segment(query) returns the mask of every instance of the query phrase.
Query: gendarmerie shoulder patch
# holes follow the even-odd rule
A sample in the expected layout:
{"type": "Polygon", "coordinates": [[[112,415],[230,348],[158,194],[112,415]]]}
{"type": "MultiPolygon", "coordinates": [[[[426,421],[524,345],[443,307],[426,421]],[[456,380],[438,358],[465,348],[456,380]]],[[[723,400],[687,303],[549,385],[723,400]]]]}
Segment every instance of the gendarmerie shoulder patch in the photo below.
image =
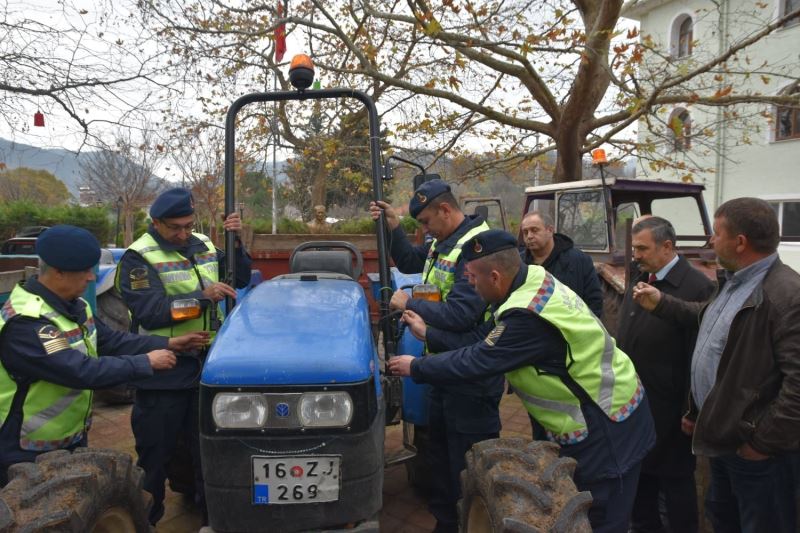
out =
{"type": "Polygon", "coordinates": [[[490,346],[494,346],[501,336],[506,328],[505,324],[500,323],[490,332],[484,340],[484,342],[490,346]]]}
{"type": "Polygon", "coordinates": [[[138,290],[150,288],[147,269],[143,267],[131,269],[129,273],[131,288],[133,290],[138,290]]]}
{"type": "Polygon", "coordinates": [[[48,355],[56,352],[70,348],[69,342],[54,325],[44,325],[38,331],[39,339],[48,355]]]}

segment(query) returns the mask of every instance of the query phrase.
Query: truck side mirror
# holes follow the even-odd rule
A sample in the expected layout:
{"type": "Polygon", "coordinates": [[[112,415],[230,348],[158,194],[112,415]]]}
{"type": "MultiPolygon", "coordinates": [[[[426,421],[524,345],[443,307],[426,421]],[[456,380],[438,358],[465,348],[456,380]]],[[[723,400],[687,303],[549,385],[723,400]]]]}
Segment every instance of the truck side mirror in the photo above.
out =
{"type": "Polygon", "coordinates": [[[199,300],[195,298],[186,299],[176,300],[172,302],[170,311],[171,313],[171,318],[175,321],[184,321],[199,318],[202,314],[203,309],[199,300]]]}

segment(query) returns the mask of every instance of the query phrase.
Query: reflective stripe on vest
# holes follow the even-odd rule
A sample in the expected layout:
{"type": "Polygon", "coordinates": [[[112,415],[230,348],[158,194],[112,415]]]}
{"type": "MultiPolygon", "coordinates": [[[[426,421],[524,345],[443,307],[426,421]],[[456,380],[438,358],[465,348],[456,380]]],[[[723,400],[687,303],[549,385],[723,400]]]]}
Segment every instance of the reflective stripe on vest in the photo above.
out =
{"type": "MultiPolygon", "coordinates": [[[[202,241],[206,247],[205,251],[194,255],[195,265],[187,258],[176,251],[164,251],[151,234],[146,233],[128,247],[143,257],[156,271],[168,296],[181,296],[200,291],[207,286],[218,281],[218,265],[216,249],[210,239],[204,235],[196,233],[192,234],[202,241]]],[[[210,322],[208,308],[200,318],[175,323],[169,326],[152,330],[146,330],[140,326],[139,333],[150,334],[171,337],[194,331],[209,330],[210,322]]],[[[120,273],[118,268],[115,283],[119,291],[120,273]]],[[[222,317],[221,309],[218,308],[218,316],[222,317]]]]}
{"type": "MultiPolygon", "coordinates": [[[[68,388],[39,379],[31,384],[22,406],[23,418],[20,434],[20,447],[25,450],[46,451],[69,447],[81,441],[91,424],[91,391],[68,388]]],[[[96,344],[96,330],[90,306],[84,301],[87,320],[82,324],[78,324],[59,314],[40,297],[27,291],[21,286],[16,286],[0,312],[0,332],[10,319],[18,314],[35,319],[45,318],[52,323],[71,348],[91,357],[97,357],[96,344]]],[[[0,420],[4,423],[9,414],[14,397],[17,392],[17,385],[0,361],[0,420]]]]}
{"type": "Polygon", "coordinates": [[[440,255],[434,259],[436,248],[438,241],[434,239],[429,250],[424,266],[422,277],[423,283],[431,283],[438,287],[440,291],[442,300],[445,300],[455,282],[455,274],[456,266],[461,254],[463,244],[476,235],[482,232],[490,229],[485,221],[468,231],[460,237],[449,253],[440,255]]]}
{"type": "MultiPolygon", "coordinates": [[[[566,364],[568,375],[612,421],[618,422],[627,418],[640,402],[643,394],[632,362],[616,345],[599,320],[576,294],[539,266],[532,266],[528,268],[526,281],[495,311],[495,320],[499,324],[504,313],[512,309],[525,309],[540,316],[559,330],[567,343],[566,364]]],[[[538,371],[534,366],[526,366],[505,375],[529,412],[546,429],[549,439],[564,444],[573,444],[588,437],[587,423],[581,410],[581,400],[558,376],[538,371]]]]}

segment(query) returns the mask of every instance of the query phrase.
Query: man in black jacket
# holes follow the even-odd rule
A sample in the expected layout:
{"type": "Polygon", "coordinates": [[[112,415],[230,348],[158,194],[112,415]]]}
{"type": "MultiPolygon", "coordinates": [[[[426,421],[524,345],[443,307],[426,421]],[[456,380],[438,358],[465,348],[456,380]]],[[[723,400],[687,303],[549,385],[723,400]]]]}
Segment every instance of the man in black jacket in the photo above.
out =
{"type": "Polygon", "coordinates": [[[525,215],[520,226],[526,248],[520,254],[526,264],[540,265],[580,296],[598,318],[602,318],[603,298],[598,277],[591,257],[574,247],[573,241],[566,235],[555,233],[552,219],[546,214],[534,210],[525,215]]]}
{"type": "Polygon", "coordinates": [[[670,222],[660,217],[649,217],[635,224],[632,231],[633,256],[642,274],[633,280],[625,295],[620,316],[617,340],[621,349],[631,357],[648,394],[657,434],[656,446],[643,461],[632,517],[632,531],[639,533],[664,531],[659,512],[659,491],[664,493],[670,531],[692,533],[698,530],[697,498],[694,478],[695,460],[691,450],[691,439],[681,431],[681,418],[687,403],[690,364],[698,327],[686,328],[646,312],[632,301],[632,287],[641,282],[648,282],[665,293],[684,300],[702,302],[713,294],[714,284],[675,252],[675,230],[670,222]]]}

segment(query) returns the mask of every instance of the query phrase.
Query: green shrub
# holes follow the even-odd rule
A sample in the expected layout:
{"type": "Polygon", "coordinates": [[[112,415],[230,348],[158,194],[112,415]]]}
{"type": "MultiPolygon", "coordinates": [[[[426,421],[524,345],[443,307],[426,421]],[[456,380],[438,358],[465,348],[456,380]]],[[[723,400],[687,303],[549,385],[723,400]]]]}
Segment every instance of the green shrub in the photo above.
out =
{"type": "Polygon", "coordinates": [[[405,216],[401,218],[400,224],[404,231],[408,234],[415,233],[418,228],[419,228],[420,224],[414,218],[410,216],[405,216]]]}
{"type": "MultiPolygon", "coordinates": [[[[332,224],[331,229],[331,233],[338,234],[375,234],[375,223],[369,216],[356,218],[344,219],[332,224]]],[[[284,217],[280,219],[277,229],[279,234],[301,234],[310,233],[306,223],[301,221],[289,219],[284,217]]],[[[271,219],[258,218],[249,220],[255,234],[269,234],[272,230],[272,223],[271,219]]],[[[406,216],[401,219],[401,227],[408,233],[414,233],[419,225],[412,217],[406,216]]]]}
{"type": "Polygon", "coordinates": [[[22,228],[28,226],[52,226],[60,224],[68,224],[83,227],[95,235],[100,243],[107,243],[112,235],[113,229],[109,217],[109,211],[103,207],[55,206],[40,206],[28,201],[8,202],[0,207],[0,236],[4,239],[12,237],[22,228]]]}
{"type": "Polygon", "coordinates": [[[255,234],[260,234],[271,233],[272,227],[272,220],[263,218],[255,218],[248,221],[252,227],[255,234]]]}
{"type": "MultiPolygon", "coordinates": [[[[286,217],[282,217],[278,222],[277,231],[280,234],[286,234],[309,233],[307,224],[301,221],[290,219],[286,217]]],[[[248,221],[251,225],[255,234],[272,234],[272,218],[255,218],[248,221]]]]}
{"type": "Polygon", "coordinates": [[[333,225],[332,230],[333,233],[346,234],[370,234],[375,232],[375,223],[370,216],[357,218],[340,220],[333,225]]]}
{"type": "MultiPolygon", "coordinates": [[[[309,233],[308,225],[304,222],[283,217],[278,221],[277,231],[281,234],[288,234],[309,233]]],[[[271,233],[271,223],[270,225],[270,229],[267,233],[271,233]]]]}

